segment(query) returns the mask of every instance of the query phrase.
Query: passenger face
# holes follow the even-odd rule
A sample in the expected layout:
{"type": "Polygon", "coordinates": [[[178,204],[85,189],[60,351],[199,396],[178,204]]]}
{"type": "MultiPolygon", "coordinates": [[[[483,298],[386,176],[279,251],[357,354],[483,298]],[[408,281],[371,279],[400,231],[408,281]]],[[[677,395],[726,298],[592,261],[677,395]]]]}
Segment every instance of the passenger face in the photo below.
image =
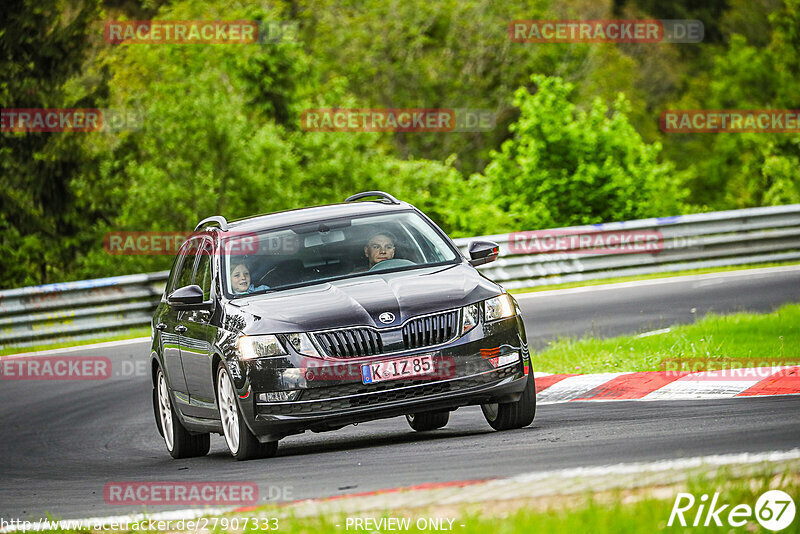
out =
{"type": "Polygon", "coordinates": [[[248,268],[242,264],[238,264],[231,273],[231,284],[234,291],[239,293],[246,292],[250,285],[250,274],[248,268]]]}
{"type": "Polygon", "coordinates": [[[384,235],[377,235],[372,238],[364,248],[365,255],[369,260],[369,266],[372,267],[378,262],[393,258],[395,253],[395,247],[391,239],[384,235]]]}

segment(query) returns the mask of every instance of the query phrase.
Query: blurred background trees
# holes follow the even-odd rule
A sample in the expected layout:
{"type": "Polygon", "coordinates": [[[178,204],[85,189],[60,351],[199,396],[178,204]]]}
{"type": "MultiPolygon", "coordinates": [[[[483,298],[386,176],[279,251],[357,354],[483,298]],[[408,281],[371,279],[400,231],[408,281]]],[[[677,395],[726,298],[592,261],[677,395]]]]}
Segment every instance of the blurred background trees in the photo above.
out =
{"type": "Polygon", "coordinates": [[[5,3],[0,41],[0,102],[3,107],[96,107],[137,110],[143,120],[138,127],[116,132],[1,134],[0,159],[0,288],[168,268],[169,256],[110,256],[101,248],[108,231],[190,231],[199,219],[219,212],[230,219],[283,209],[340,201],[357,190],[384,189],[421,207],[453,235],[464,236],[721,209],[800,202],[800,137],[796,134],[662,134],[657,125],[662,109],[698,108],[793,109],[799,100],[800,0],[718,0],[699,7],[689,1],[618,0],[603,2],[548,0],[493,2],[489,0],[290,0],[259,3],[186,0],[10,0],[5,3]],[[697,44],[519,44],[507,39],[510,19],[695,18],[704,21],[707,39],[697,44]],[[492,109],[497,115],[496,127],[488,132],[440,133],[311,133],[300,129],[299,114],[308,107],[435,107],[492,109]],[[106,19],[296,20],[300,28],[297,41],[258,45],[110,45],[101,38],[106,19]]]}

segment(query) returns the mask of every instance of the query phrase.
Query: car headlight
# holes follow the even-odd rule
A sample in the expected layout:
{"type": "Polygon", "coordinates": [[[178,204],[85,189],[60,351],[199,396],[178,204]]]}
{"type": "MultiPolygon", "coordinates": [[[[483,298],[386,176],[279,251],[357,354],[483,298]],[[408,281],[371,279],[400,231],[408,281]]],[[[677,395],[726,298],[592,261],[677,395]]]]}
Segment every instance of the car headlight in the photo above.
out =
{"type": "Polygon", "coordinates": [[[508,318],[514,316],[514,306],[509,294],[503,294],[499,296],[485,300],[485,320],[488,322],[508,318]]]}
{"type": "Polygon", "coordinates": [[[264,357],[284,355],[287,353],[275,335],[261,335],[257,336],[240,336],[237,343],[237,349],[241,359],[246,360],[264,357]]]}
{"type": "Polygon", "coordinates": [[[306,333],[294,333],[292,334],[287,334],[286,337],[289,342],[298,353],[308,356],[318,357],[322,357],[306,333]]]}
{"type": "Polygon", "coordinates": [[[461,336],[466,333],[478,324],[480,316],[480,303],[469,305],[462,308],[461,336]]]}

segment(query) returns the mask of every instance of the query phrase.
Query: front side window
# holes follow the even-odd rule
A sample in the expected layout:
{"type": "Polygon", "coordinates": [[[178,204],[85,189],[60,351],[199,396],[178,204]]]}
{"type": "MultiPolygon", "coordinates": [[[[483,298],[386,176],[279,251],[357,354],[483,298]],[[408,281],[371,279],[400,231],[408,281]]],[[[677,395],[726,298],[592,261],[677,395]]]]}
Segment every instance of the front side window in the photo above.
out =
{"type": "Polygon", "coordinates": [[[325,220],[247,235],[249,239],[255,239],[255,245],[241,246],[235,241],[240,237],[229,238],[222,243],[224,272],[223,282],[226,293],[230,298],[255,293],[313,284],[336,279],[456,262],[460,260],[458,253],[447,240],[416,212],[408,211],[389,214],[325,220]],[[247,250],[247,255],[236,251],[247,250]]]}
{"type": "Polygon", "coordinates": [[[211,289],[212,275],[211,262],[213,254],[213,250],[211,242],[207,240],[206,241],[200,254],[194,278],[194,283],[200,286],[203,291],[203,300],[207,302],[211,297],[211,289]]]}
{"type": "Polygon", "coordinates": [[[187,286],[192,284],[193,272],[198,249],[200,244],[200,239],[193,239],[186,242],[182,248],[178,260],[178,271],[169,290],[173,291],[179,288],[187,286]]]}

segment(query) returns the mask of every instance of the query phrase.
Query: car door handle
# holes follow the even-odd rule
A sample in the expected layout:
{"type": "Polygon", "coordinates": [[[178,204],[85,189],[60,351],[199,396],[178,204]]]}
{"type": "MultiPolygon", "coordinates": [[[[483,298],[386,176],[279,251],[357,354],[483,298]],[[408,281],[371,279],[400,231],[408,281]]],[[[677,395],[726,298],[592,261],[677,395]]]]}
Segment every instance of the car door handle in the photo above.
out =
{"type": "Polygon", "coordinates": [[[156,329],[160,331],[164,331],[167,329],[167,325],[164,323],[158,323],[155,327],[156,329]]]}
{"type": "Polygon", "coordinates": [[[182,325],[179,325],[174,328],[175,332],[182,333],[186,332],[187,331],[187,327],[182,325]]]}

